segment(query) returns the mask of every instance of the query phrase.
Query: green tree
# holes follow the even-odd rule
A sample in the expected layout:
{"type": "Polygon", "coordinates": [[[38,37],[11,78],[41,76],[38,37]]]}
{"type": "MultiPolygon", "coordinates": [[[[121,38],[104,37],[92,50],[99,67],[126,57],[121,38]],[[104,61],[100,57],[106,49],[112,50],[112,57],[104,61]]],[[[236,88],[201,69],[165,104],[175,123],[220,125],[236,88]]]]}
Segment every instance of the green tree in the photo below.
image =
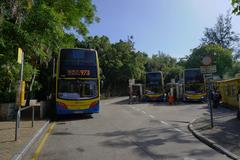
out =
{"type": "Polygon", "coordinates": [[[202,39],[203,44],[216,44],[221,46],[224,48],[234,48],[237,42],[238,44],[239,40],[239,36],[232,30],[231,16],[229,13],[225,16],[221,15],[217,18],[217,22],[214,27],[210,28],[206,28],[204,32],[204,36],[202,39]]]}
{"type": "Polygon", "coordinates": [[[231,0],[231,3],[233,7],[233,11],[232,12],[237,15],[240,15],[240,0],[231,0]]]}
{"type": "MultiPolygon", "coordinates": [[[[86,35],[88,31],[87,29],[87,25],[92,23],[94,20],[98,19],[95,15],[95,7],[90,0],[77,0],[73,1],[63,0],[56,1],[40,0],[42,1],[34,0],[4,0],[0,2],[0,36],[0,54],[2,55],[0,61],[1,68],[10,69],[11,74],[16,75],[17,73],[16,58],[16,52],[18,47],[22,47],[25,54],[25,62],[26,62],[33,67],[27,67],[33,71],[31,71],[32,75],[25,76],[26,79],[31,79],[29,84],[33,84],[38,69],[39,71],[43,66],[47,67],[49,62],[53,55],[58,53],[60,48],[73,46],[75,38],[71,35],[66,34],[66,30],[71,29],[76,31],[81,35],[86,35]]],[[[9,90],[14,90],[15,84],[18,78],[15,76],[15,79],[11,79],[12,77],[5,74],[0,78],[0,83],[9,79],[10,83],[6,88],[9,90]]],[[[41,75],[37,76],[41,78],[41,75]]]]}
{"type": "Polygon", "coordinates": [[[205,44],[207,45],[203,45],[194,49],[193,50],[191,55],[189,55],[189,56],[186,63],[187,68],[199,68],[202,64],[202,58],[205,56],[211,56],[214,64],[216,64],[217,70],[217,74],[222,77],[223,75],[231,69],[233,60],[232,59],[232,50],[230,49],[224,48],[219,45],[209,44],[205,44]]]}

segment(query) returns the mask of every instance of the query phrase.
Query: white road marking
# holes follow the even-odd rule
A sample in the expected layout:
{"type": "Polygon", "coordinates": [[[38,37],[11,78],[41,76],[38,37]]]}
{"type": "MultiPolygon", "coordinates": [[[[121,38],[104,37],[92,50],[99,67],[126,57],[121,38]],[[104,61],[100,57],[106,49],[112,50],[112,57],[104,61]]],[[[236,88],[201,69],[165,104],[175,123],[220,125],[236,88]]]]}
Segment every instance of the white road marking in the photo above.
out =
{"type": "Polygon", "coordinates": [[[140,111],[144,114],[146,114],[146,112],[144,111],[140,111]]]}
{"type": "Polygon", "coordinates": [[[167,122],[163,121],[161,121],[162,124],[169,125],[167,122]]]}
{"type": "Polygon", "coordinates": [[[183,131],[177,128],[175,128],[173,129],[179,132],[183,132],[183,131]]]}
{"type": "Polygon", "coordinates": [[[197,160],[192,158],[186,157],[185,157],[184,160],[197,160]]]}
{"type": "Polygon", "coordinates": [[[156,118],[152,115],[149,115],[151,119],[152,118],[156,118]]]}

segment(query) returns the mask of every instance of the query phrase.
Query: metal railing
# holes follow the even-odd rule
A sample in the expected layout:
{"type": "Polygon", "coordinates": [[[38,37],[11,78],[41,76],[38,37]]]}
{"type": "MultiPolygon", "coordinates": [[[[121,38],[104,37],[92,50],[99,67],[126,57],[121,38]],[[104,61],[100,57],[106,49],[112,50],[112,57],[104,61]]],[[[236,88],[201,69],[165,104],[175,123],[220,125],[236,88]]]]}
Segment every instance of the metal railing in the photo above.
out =
{"type": "Polygon", "coordinates": [[[32,121],[31,125],[33,129],[34,125],[34,116],[35,112],[34,111],[34,107],[36,107],[36,105],[34,105],[30,106],[32,105],[25,107],[24,108],[18,107],[16,117],[15,133],[15,141],[17,141],[19,135],[20,129],[19,131],[20,127],[21,115],[21,111],[28,110],[26,109],[32,108],[32,121]]]}

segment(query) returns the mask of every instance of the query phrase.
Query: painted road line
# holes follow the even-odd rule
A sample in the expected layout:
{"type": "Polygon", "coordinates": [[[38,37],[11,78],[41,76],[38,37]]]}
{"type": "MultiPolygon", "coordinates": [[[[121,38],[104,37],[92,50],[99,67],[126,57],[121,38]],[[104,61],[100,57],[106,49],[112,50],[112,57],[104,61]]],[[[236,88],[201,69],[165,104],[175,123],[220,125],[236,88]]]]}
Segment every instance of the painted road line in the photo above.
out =
{"type": "Polygon", "coordinates": [[[146,114],[146,112],[144,111],[140,111],[144,114],[146,114]]]}
{"type": "Polygon", "coordinates": [[[161,121],[162,124],[169,125],[167,122],[163,121],[161,121]]]}
{"type": "Polygon", "coordinates": [[[152,115],[149,115],[151,119],[152,118],[156,118],[152,115]]]}
{"type": "Polygon", "coordinates": [[[192,158],[186,157],[185,157],[184,160],[197,160],[192,158]]]}
{"type": "Polygon", "coordinates": [[[52,131],[56,124],[55,121],[54,124],[53,122],[44,136],[41,140],[32,158],[32,160],[38,160],[39,154],[40,154],[43,147],[48,137],[52,131]]]}
{"type": "Polygon", "coordinates": [[[37,139],[45,130],[47,127],[49,123],[49,122],[48,120],[34,136],[30,141],[24,148],[21,152],[15,155],[12,159],[13,160],[21,160],[25,154],[29,149],[32,145],[37,139]]]}
{"type": "Polygon", "coordinates": [[[179,132],[183,132],[183,131],[177,128],[175,128],[173,129],[179,132]]]}

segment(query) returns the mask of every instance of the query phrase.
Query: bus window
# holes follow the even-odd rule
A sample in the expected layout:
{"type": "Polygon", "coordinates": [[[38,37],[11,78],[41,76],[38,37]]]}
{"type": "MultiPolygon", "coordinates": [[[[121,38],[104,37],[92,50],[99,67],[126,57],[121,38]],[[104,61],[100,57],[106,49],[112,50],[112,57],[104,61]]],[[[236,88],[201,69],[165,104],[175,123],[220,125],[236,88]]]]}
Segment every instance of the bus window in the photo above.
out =
{"type": "Polygon", "coordinates": [[[82,81],[76,80],[66,80],[60,79],[58,82],[58,98],[65,99],[77,100],[84,99],[89,99],[94,98],[98,96],[98,92],[97,81],[95,80],[86,80],[82,81]]]}

